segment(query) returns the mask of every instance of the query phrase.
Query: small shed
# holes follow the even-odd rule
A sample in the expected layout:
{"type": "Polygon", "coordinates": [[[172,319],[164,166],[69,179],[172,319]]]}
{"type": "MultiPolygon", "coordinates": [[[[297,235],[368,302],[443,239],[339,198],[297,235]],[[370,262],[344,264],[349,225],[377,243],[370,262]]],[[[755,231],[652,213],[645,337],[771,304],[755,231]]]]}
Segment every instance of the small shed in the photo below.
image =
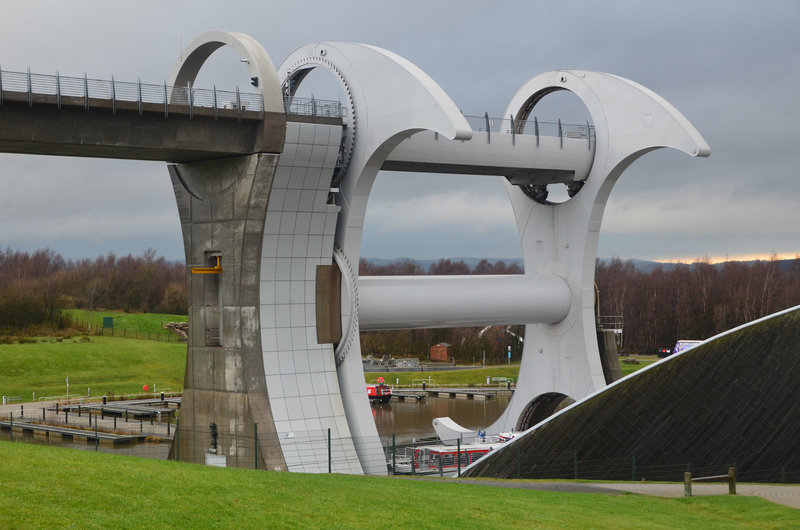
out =
{"type": "Polygon", "coordinates": [[[449,343],[443,342],[435,345],[430,348],[430,361],[447,362],[450,360],[450,355],[449,351],[451,346],[449,343]]]}

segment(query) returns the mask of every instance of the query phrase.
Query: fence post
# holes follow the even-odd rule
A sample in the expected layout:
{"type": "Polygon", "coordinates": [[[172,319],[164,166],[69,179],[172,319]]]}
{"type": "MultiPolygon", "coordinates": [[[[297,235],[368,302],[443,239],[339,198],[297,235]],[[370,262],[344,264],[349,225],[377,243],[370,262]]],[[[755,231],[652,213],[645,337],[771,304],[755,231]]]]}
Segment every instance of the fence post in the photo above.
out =
{"type": "Polygon", "coordinates": [[[415,439],[412,439],[412,453],[411,472],[412,476],[415,475],[416,461],[416,456],[415,439]]]}
{"type": "Polygon", "coordinates": [[[9,414],[10,428],[10,441],[14,442],[13,441],[13,412],[10,412],[9,414]]]}
{"type": "Polygon", "coordinates": [[[735,467],[729,467],[728,472],[728,476],[729,494],[734,495],[736,494],[736,471],[735,467]]]}
{"type": "Polygon", "coordinates": [[[396,436],[394,432],[392,435],[392,468],[393,474],[397,475],[396,470],[396,436]]]}
{"type": "Polygon", "coordinates": [[[684,472],[684,496],[688,497],[692,497],[692,477],[691,472],[686,471],[688,472],[684,472]]]}
{"type": "Polygon", "coordinates": [[[99,443],[98,428],[97,419],[95,416],[95,451],[98,451],[99,443]]]}
{"type": "Polygon", "coordinates": [[[457,464],[457,477],[461,478],[461,469],[460,454],[461,442],[461,438],[460,436],[457,440],[457,452],[456,456],[457,464]]]}
{"type": "Polygon", "coordinates": [[[179,418],[177,418],[176,421],[175,446],[176,444],[176,461],[180,461],[180,444],[179,423],[179,418]]]}
{"type": "Polygon", "coordinates": [[[255,422],[254,425],[254,469],[258,470],[258,433],[257,422],[255,422]]]}
{"type": "Polygon", "coordinates": [[[331,446],[331,431],[330,426],[327,430],[328,444],[328,474],[332,473],[332,468],[331,453],[332,455],[331,446]]]}
{"type": "Polygon", "coordinates": [[[573,457],[574,475],[574,479],[577,480],[578,478],[578,467],[577,450],[573,450],[573,457]]]}

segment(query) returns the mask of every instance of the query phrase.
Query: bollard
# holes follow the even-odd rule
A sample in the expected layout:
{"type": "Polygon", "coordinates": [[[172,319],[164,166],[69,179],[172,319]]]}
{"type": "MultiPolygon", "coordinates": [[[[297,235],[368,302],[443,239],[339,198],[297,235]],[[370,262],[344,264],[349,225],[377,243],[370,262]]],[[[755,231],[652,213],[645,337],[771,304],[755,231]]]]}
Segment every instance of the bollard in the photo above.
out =
{"type": "Polygon", "coordinates": [[[684,472],[684,496],[688,497],[692,497],[692,478],[691,472],[684,472]]]}
{"type": "Polygon", "coordinates": [[[143,420],[140,419],[140,433],[143,433],[143,420]]]}
{"type": "Polygon", "coordinates": [[[7,396],[3,396],[2,399],[2,404],[5,405],[7,404],[7,396]]]}
{"type": "Polygon", "coordinates": [[[125,409],[125,421],[127,424],[128,420],[128,411],[129,410],[125,409]]]}
{"type": "Polygon", "coordinates": [[[20,417],[24,417],[24,405],[20,405],[20,417]]]}
{"type": "Polygon", "coordinates": [[[426,389],[426,383],[424,380],[422,383],[422,388],[424,392],[426,389]]]}
{"type": "Polygon", "coordinates": [[[78,408],[78,417],[81,417],[81,407],[79,403],[78,408]]]}
{"type": "Polygon", "coordinates": [[[115,416],[113,420],[114,422],[114,428],[116,431],[117,427],[117,417],[115,416]]]}
{"type": "Polygon", "coordinates": [[[105,396],[102,396],[102,404],[105,405],[107,404],[107,396],[103,395],[105,396]]]}
{"type": "Polygon", "coordinates": [[[164,392],[161,392],[160,395],[160,399],[162,402],[165,401],[165,397],[164,392]]]}
{"type": "Polygon", "coordinates": [[[46,408],[43,407],[42,410],[42,418],[43,422],[45,420],[45,416],[46,408]]]}
{"type": "Polygon", "coordinates": [[[65,409],[65,424],[68,424],[68,414],[69,414],[68,410],[65,409]]]}

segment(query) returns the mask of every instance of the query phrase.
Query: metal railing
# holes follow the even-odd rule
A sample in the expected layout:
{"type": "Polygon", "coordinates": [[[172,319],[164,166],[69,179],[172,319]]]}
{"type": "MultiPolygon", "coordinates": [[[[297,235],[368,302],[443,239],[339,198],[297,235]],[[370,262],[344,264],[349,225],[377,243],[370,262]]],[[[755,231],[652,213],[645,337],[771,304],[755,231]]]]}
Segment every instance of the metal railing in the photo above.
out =
{"type": "MultiPolygon", "coordinates": [[[[153,104],[165,107],[165,115],[169,106],[187,107],[190,113],[192,108],[223,109],[237,109],[241,111],[264,112],[263,94],[259,93],[242,93],[237,87],[235,91],[227,91],[214,89],[201,89],[190,86],[168,86],[165,81],[161,84],[147,84],[140,81],[134,82],[116,81],[113,76],[110,80],[97,79],[86,77],[73,77],[63,76],[58,73],[51,75],[23,72],[5,71],[0,68],[0,104],[2,104],[4,93],[18,93],[27,94],[29,105],[33,104],[33,95],[47,95],[56,97],[60,109],[62,97],[81,98],[87,111],[91,100],[102,100],[111,101],[114,108],[117,102],[138,103],[141,114],[143,104],[153,104]]],[[[339,102],[304,98],[287,98],[284,103],[286,112],[293,115],[316,116],[342,118],[345,110],[339,102]]]]}
{"type": "MultiPolygon", "coordinates": [[[[116,81],[113,76],[108,80],[80,77],[40,74],[28,72],[3,71],[0,67],[0,104],[3,104],[4,92],[27,94],[29,105],[33,105],[33,95],[46,95],[55,96],[60,109],[62,96],[83,99],[85,108],[89,110],[90,100],[104,100],[112,102],[112,109],[116,111],[116,102],[138,103],[140,115],[144,104],[162,105],[167,116],[170,106],[186,107],[191,117],[193,108],[215,109],[236,109],[241,120],[241,111],[265,112],[262,93],[243,93],[237,87],[235,91],[196,88],[192,86],[168,86],[165,81],[161,84],[148,84],[140,82],[116,81]]],[[[485,114],[481,116],[464,115],[473,131],[514,135],[518,134],[576,139],[588,139],[590,143],[595,137],[595,128],[589,124],[569,124],[560,122],[539,122],[536,117],[520,122],[510,118],[493,118],[485,114]]],[[[346,118],[346,109],[341,102],[336,101],[284,96],[285,113],[292,115],[339,118],[346,118]]]]}
{"type": "Polygon", "coordinates": [[[591,141],[595,139],[595,128],[587,122],[586,124],[572,124],[564,123],[559,120],[555,122],[547,122],[539,121],[536,117],[523,121],[518,121],[512,118],[493,118],[487,114],[483,116],[463,115],[472,129],[477,132],[484,132],[506,134],[514,134],[556,137],[571,139],[587,139],[591,141]]]}

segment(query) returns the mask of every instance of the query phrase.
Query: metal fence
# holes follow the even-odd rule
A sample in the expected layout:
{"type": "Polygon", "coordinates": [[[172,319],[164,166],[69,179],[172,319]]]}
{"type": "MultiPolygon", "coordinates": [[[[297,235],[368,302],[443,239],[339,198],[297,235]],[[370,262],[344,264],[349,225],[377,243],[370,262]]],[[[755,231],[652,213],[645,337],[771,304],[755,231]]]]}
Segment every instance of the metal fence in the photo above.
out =
{"type": "Polygon", "coordinates": [[[591,140],[595,140],[595,128],[588,123],[584,124],[572,124],[564,123],[559,120],[555,122],[549,122],[539,121],[536,117],[522,121],[518,121],[511,118],[494,118],[487,115],[482,116],[463,115],[474,131],[507,134],[516,134],[591,140]]]}
{"type": "MultiPolygon", "coordinates": [[[[24,72],[4,71],[0,67],[0,104],[3,104],[3,91],[27,94],[29,103],[33,104],[33,95],[49,95],[57,97],[59,106],[62,97],[82,98],[88,110],[91,100],[104,100],[112,102],[112,106],[117,102],[139,103],[140,113],[144,104],[164,105],[166,114],[170,105],[188,108],[190,115],[193,108],[226,109],[261,112],[265,112],[263,94],[241,92],[238,87],[233,91],[195,88],[189,84],[185,86],[170,86],[165,83],[159,84],[119,81],[113,77],[109,80],[81,77],[74,77],[24,72]]],[[[560,122],[540,122],[536,117],[520,122],[510,119],[485,116],[464,115],[473,131],[506,134],[517,134],[591,140],[595,139],[595,128],[589,124],[569,124],[560,122]]],[[[290,115],[341,118],[346,118],[346,107],[337,101],[285,96],[284,101],[285,112],[290,115]]]]}
{"type": "MultiPolygon", "coordinates": [[[[138,103],[140,107],[144,104],[152,104],[164,106],[175,105],[188,108],[231,109],[261,112],[265,111],[262,93],[239,92],[238,86],[234,92],[214,89],[201,89],[190,86],[168,86],[165,81],[161,84],[147,84],[140,81],[128,82],[115,80],[113,76],[110,80],[97,79],[86,77],[73,77],[63,76],[58,73],[51,75],[23,72],[5,71],[0,68],[0,104],[3,104],[3,92],[13,92],[27,94],[30,105],[35,94],[55,96],[59,105],[62,97],[81,98],[88,110],[91,100],[107,100],[113,103],[120,102],[138,103]]],[[[343,118],[344,110],[340,102],[303,98],[286,98],[284,102],[286,113],[297,115],[343,118]]]]}
{"type": "MultiPolygon", "coordinates": [[[[68,413],[50,409],[37,416],[8,413],[0,417],[0,440],[47,445],[167,460],[171,447],[175,458],[188,448],[180,446],[179,419],[171,415],[162,416],[154,414],[145,418],[121,413],[104,415],[96,406],[77,413],[74,408],[68,413]],[[83,431],[85,436],[43,435],[31,429],[31,425],[40,423],[83,431]],[[116,443],[93,436],[104,432],[115,433],[120,436],[137,435],[145,440],[132,443],[116,443]]],[[[655,465],[642,465],[634,455],[622,458],[594,459],[579,458],[577,452],[570,451],[544,456],[524,456],[518,452],[516,460],[516,471],[506,478],[534,477],[538,479],[571,480],[650,481],[683,482],[685,471],[699,477],[727,474],[729,467],[737,468],[736,462],[723,462],[715,465],[695,466],[689,462],[655,465]]],[[[340,472],[349,469],[361,469],[353,447],[362,445],[354,438],[331,438],[329,430],[304,432],[302,439],[294,439],[289,453],[312,455],[310,464],[287,460],[288,469],[295,471],[340,472]]],[[[261,468],[263,464],[253,450],[258,434],[258,424],[219,426],[218,447],[237,447],[236,454],[226,455],[228,467],[261,468]]],[[[384,459],[391,475],[413,474],[415,468],[402,461],[416,448],[440,443],[432,439],[418,441],[413,444],[386,444],[371,457],[384,459]]],[[[735,469],[738,482],[773,483],[800,483],[800,470],[784,466],[761,469],[735,469]]],[[[283,450],[279,440],[265,441],[263,437],[258,440],[263,453],[283,450]]],[[[211,449],[211,436],[207,428],[190,433],[195,439],[208,440],[211,449]]],[[[456,474],[452,468],[447,474],[456,474]]]]}

